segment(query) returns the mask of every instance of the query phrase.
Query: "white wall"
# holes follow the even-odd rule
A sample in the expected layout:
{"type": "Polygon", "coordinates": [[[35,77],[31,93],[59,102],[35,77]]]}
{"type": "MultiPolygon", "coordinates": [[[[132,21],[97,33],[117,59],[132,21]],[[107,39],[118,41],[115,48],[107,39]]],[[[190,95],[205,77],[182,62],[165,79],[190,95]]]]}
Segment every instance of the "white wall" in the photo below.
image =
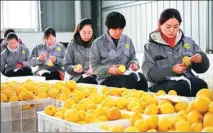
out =
{"type": "MultiPolygon", "coordinates": [[[[39,44],[43,42],[43,32],[17,32],[18,37],[22,39],[25,44],[29,49],[31,51],[35,45],[39,44]]],[[[71,32],[60,32],[56,33],[56,35],[57,41],[62,42],[68,42],[72,39],[73,33],[71,32]]],[[[3,34],[5,33],[1,32],[1,36],[3,39],[3,34]]]]}

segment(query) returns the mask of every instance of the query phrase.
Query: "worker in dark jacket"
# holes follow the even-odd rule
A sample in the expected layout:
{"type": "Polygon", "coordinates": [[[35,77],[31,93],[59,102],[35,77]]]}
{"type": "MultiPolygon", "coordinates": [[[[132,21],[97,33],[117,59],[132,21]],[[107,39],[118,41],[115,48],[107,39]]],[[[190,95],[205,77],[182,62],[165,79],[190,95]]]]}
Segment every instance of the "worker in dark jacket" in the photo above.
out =
{"type": "Polygon", "coordinates": [[[9,77],[24,76],[33,75],[32,72],[32,71],[29,65],[28,58],[30,54],[29,50],[26,46],[22,45],[19,44],[17,35],[14,33],[12,32],[8,34],[6,38],[8,44],[5,46],[7,46],[6,49],[3,50],[1,54],[1,72],[5,75],[9,77]]]}
{"type": "Polygon", "coordinates": [[[139,68],[138,59],[137,61],[135,49],[131,39],[127,36],[123,34],[122,35],[125,25],[126,25],[126,21],[123,15],[118,12],[112,12],[107,15],[105,24],[107,28],[107,32],[105,33],[94,41],[91,48],[90,59],[90,64],[94,73],[97,77],[98,84],[116,87],[125,87],[130,89],[147,90],[147,82],[145,78],[142,73],[139,73],[139,77],[133,72],[138,70],[139,68]],[[131,74],[127,75],[125,75],[120,66],[122,65],[132,72],[131,74]]]}
{"type": "Polygon", "coordinates": [[[29,62],[32,67],[34,67],[38,66],[38,68],[35,73],[38,76],[42,76],[46,77],[47,80],[64,80],[63,57],[64,58],[65,51],[65,47],[61,44],[56,41],[56,34],[54,29],[50,28],[46,28],[44,32],[44,41],[45,43],[37,45],[33,50],[29,58],[29,62]]]}
{"type": "Polygon", "coordinates": [[[90,19],[84,18],[86,19],[82,19],[78,25],[77,25],[74,33],[74,37],[68,46],[65,53],[64,64],[65,71],[71,76],[70,79],[80,83],[82,83],[97,84],[96,77],[96,76],[92,74],[92,71],[90,67],[89,66],[89,56],[92,42],[93,42],[95,38],[95,34],[93,32],[93,27],[92,20],[90,19]]]}
{"type": "Polygon", "coordinates": [[[162,89],[167,92],[172,89],[176,91],[178,95],[187,96],[195,96],[198,91],[203,88],[207,88],[206,82],[199,78],[194,75],[191,70],[193,70],[198,73],[203,73],[207,71],[209,67],[209,60],[207,56],[199,47],[194,40],[188,37],[184,36],[183,32],[180,29],[180,25],[182,21],[180,14],[176,9],[165,9],[161,14],[159,22],[159,28],[155,31],[150,34],[150,38],[149,43],[144,46],[144,58],[142,66],[142,70],[145,75],[147,79],[151,84],[150,91],[156,92],[162,89]],[[173,77],[180,77],[184,77],[178,79],[173,77]]]}

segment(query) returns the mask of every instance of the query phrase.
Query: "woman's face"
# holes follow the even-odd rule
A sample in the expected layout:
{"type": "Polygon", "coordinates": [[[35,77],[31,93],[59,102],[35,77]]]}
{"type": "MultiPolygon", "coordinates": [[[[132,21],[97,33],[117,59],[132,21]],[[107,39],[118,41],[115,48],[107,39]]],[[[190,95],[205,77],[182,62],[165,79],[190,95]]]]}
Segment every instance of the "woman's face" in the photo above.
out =
{"type": "Polygon", "coordinates": [[[55,43],[56,39],[56,37],[51,34],[50,35],[49,37],[44,37],[44,39],[45,43],[49,46],[51,46],[55,43]]]}
{"type": "Polygon", "coordinates": [[[174,38],[177,34],[179,30],[180,25],[179,21],[175,18],[170,18],[172,19],[167,20],[165,23],[160,26],[162,32],[166,37],[170,38],[174,38]]]}
{"type": "Polygon", "coordinates": [[[118,28],[112,29],[112,27],[109,31],[109,35],[113,38],[116,39],[120,39],[121,36],[123,32],[123,28],[118,28]]]}
{"type": "Polygon", "coordinates": [[[82,29],[80,31],[80,35],[82,40],[86,42],[90,40],[91,39],[93,34],[93,30],[91,26],[92,25],[84,25],[82,29]]]}
{"type": "Polygon", "coordinates": [[[16,49],[18,46],[19,45],[17,40],[15,39],[11,39],[9,40],[8,41],[8,47],[11,49],[16,49]]]}

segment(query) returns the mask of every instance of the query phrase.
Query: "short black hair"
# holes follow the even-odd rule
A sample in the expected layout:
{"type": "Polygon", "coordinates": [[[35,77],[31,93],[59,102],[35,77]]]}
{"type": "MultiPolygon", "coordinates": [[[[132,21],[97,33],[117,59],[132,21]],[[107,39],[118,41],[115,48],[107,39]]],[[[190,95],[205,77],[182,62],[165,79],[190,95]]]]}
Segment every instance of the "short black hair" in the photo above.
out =
{"type": "Polygon", "coordinates": [[[54,35],[52,36],[56,37],[56,33],[54,29],[49,27],[45,29],[44,32],[44,37],[47,38],[51,35],[54,35]]]}
{"type": "Polygon", "coordinates": [[[182,20],[181,16],[178,10],[173,8],[169,8],[167,9],[166,9],[162,12],[160,16],[159,23],[161,26],[163,24],[168,20],[172,18],[176,18],[179,22],[180,25],[182,21],[182,20]]]}
{"type": "Polygon", "coordinates": [[[15,33],[14,29],[7,29],[4,33],[4,38],[6,38],[8,34],[12,32],[15,33]]]}
{"type": "Polygon", "coordinates": [[[113,28],[111,29],[122,28],[122,29],[126,26],[126,22],[125,18],[121,13],[117,12],[113,12],[109,13],[106,17],[105,25],[106,25],[108,29],[110,29],[113,28]]]}
{"type": "Polygon", "coordinates": [[[18,36],[13,32],[9,33],[6,37],[7,41],[14,39],[17,41],[18,41],[18,36]]]}

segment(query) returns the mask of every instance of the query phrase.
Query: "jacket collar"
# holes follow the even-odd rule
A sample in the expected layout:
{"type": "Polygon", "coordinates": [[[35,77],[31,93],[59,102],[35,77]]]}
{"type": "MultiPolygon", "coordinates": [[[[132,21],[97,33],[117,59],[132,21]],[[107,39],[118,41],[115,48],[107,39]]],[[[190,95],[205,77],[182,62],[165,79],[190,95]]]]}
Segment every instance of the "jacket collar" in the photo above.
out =
{"type": "MultiPolygon", "coordinates": [[[[151,33],[150,32],[149,39],[150,42],[154,42],[165,45],[170,45],[164,41],[161,35],[160,31],[157,30],[155,31],[151,33]]],[[[176,37],[175,46],[181,39],[182,41],[182,39],[184,36],[183,32],[181,31],[183,30],[179,30],[179,32],[178,32],[176,37]]]]}

